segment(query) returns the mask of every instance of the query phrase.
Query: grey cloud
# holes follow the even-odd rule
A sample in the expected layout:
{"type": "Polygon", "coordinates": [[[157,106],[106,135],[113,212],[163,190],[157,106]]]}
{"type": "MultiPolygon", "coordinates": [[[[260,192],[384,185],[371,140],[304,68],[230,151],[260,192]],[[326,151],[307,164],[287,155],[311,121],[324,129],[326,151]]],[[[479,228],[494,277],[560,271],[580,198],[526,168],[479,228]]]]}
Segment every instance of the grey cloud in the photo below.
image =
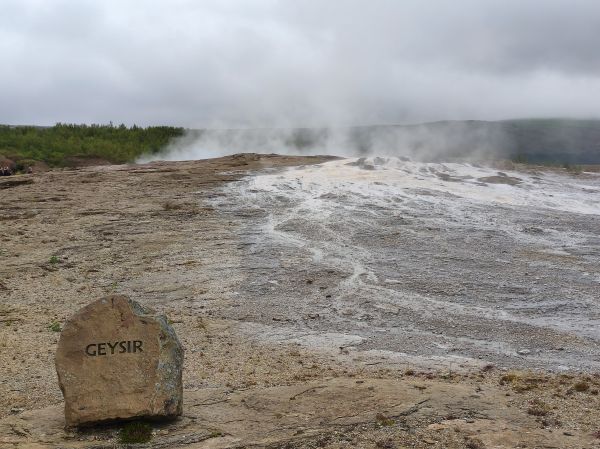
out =
{"type": "Polygon", "coordinates": [[[600,39],[600,2],[588,0],[468,0],[444,1],[389,0],[183,1],[4,0],[0,2],[0,53],[3,61],[0,76],[0,123],[113,122],[180,125],[189,127],[304,126],[413,122],[448,119],[491,119],[531,116],[600,116],[600,57],[596,47],[600,39]]]}

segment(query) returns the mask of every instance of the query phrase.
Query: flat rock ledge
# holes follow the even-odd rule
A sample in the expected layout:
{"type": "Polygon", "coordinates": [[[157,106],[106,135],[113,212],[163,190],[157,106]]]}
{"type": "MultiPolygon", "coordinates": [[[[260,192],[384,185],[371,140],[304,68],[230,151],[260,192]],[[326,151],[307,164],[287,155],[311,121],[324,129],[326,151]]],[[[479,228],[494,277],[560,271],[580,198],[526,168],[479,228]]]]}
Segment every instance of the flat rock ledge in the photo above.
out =
{"type": "Polygon", "coordinates": [[[159,315],[125,296],[115,295],[102,298],[81,309],[67,321],[61,334],[56,355],[56,368],[60,385],[65,401],[65,418],[67,427],[89,425],[103,422],[141,418],[157,418],[172,419],[182,414],[183,393],[182,382],[183,348],[165,316],[159,315]]]}

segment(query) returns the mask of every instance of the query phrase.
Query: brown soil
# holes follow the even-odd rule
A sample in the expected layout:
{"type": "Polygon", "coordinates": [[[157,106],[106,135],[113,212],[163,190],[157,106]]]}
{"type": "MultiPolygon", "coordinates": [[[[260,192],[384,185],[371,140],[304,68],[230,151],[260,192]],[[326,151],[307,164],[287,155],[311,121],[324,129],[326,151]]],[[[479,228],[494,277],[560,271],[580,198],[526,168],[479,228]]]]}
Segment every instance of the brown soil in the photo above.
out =
{"type": "Polygon", "coordinates": [[[178,447],[211,448],[225,447],[352,448],[593,448],[600,444],[600,377],[596,375],[553,375],[542,373],[507,373],[491,367],[467,372],[421,372],[375,365],[323,352],[313,352],[294,346],[252,341],[237,331],[237,322],[225,314],[225,293],[250,276],[237,270],[240,255],[235,227],[206,202],[218,194],[213,188],[254,170],[320,162],[326,158],[240,155],[206,161],[159,163],[136,166],[110,166],[58,171],[15,177],[32,181],[1,189],[0,245],[0,448],[116,447],[119,425],[76,431],[64,431],[63,404],[53,365],[59,326],[80,307],[103,295],[118,292],[168,314],[186,350],[184,373],[184,417],[172,423],[154,424],[154,437],[147,447],[178,447]]]}

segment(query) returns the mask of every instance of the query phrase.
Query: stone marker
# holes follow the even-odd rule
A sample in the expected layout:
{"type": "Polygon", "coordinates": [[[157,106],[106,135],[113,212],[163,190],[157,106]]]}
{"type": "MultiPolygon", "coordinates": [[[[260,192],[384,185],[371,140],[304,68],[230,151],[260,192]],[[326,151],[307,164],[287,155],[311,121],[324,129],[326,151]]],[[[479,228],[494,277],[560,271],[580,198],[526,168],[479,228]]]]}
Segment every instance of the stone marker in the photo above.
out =
{"type": "Polygon", "coordinates": [[[147,417],[173,418],[182,414],[182,381],[183,349],[174,331],[164,316],[159,315],[124,296],[106,296],[83,308],[67,321],[61,334],[56,355],[56,366],[59,382],[65,401],[65,415],[67,427],[114,420],[147,417]]]}

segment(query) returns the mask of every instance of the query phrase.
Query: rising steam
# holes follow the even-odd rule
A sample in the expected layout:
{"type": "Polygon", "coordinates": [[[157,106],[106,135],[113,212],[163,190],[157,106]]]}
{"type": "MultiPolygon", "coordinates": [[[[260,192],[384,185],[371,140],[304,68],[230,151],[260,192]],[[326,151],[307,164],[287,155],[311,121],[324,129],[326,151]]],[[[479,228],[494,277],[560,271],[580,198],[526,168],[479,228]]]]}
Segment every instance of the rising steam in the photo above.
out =
{"type": "Polygon", "coordinates": [[[188,130],[183,137],[174,140],[160,153],[144,158],[141,162],[156,160],[190,160],[210,158],[239,153],[269,153],[299,155],[327,154],[347,157],[384,156],[406,157],[416,161],[430,162],[458,160],[481,161],[515,158],[521,161],[580,164],[600,164],[600,120],[575,120],[553,119],[549,120],[516,120],[492,122],[480,121],[457,121],[437,122],[418,125],[400,125],[324,128],[188,130]]]}
{"type": "Polygon", "coordinates": [[[502,124],[486,122],[440,122],[429,124],[406,126],[375,126],[340,128],[261,129],[213,130],[188,130],[184,136],[171,142],[162,153],[146,158],[142,162],[153,160],[189,160],[210,158],[239,153],[270,153],[298,155],[330,154],[341,156],[366,156],[371,155],[407,157],[416,160],[428,161],[457,158],[488,159],[493,156],[504,155],[513,145],[502,124]]]}

